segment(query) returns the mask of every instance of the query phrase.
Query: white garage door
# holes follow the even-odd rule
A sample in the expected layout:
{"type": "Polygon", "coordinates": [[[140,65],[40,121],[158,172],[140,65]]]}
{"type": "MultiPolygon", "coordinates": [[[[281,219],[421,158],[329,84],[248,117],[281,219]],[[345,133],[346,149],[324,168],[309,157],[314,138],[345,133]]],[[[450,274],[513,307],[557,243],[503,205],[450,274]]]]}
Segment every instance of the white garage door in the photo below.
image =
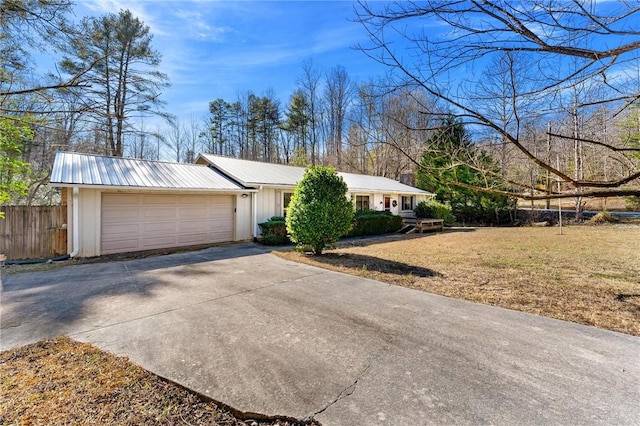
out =
{"type": "Polygon", "coordinates": [[[233,195],[185,195],[102,193],[101,254],[115,253],[231,241],[233,240],[233,195]]]}

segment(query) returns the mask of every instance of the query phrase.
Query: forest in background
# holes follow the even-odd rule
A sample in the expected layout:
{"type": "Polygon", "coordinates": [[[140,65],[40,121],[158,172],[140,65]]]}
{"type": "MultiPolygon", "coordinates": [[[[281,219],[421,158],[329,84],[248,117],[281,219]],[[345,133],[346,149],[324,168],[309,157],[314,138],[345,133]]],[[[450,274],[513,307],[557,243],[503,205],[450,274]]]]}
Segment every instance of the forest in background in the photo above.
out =
{"type": "Polygon", "coordinates": [[[466,191],[536,200],[572,198],[580,210],[585,197],[640,196],[640,31],[638,27],[640,7],[621,2],[603,12],[595,1],[536,1],[524,9],[500,1],[489,5],[474,2],[360,3],[355,19],[369,35],[370,43],[358,48],[373,60],[388,66],[389,75],[356,82],[340,64],[317,64],[310,58],[301,64],[295,91],[286,99],[278,99],[272,89],[259,93],[239,88],[237,99],[214,99],[200,117],[179,118],[163,108],[162,92],[169,84],[148,26],[127,10],[98,17],[85,18],[73,26],[68,19],[74,5],[68,0],[0,0],[2,19],[0,79],[0,148],[3,152],[0,188],[5,197],[0,204],[56,204],[58,193],[47,185],[55,152],[67,151],[191,163],[200,152],[292,165],[322,164],[335,166],[338,170],[397,178],[406,170],[429,176],[426,190],[443,185],[466,191]],[[452,28],[448,38],[433,40],[406,29],[405,21],[436,20],[452,28]],[[31,50],[45,51],[60,58],[56,74],[37,76],[31,50]],[[404,38],[403,55],[398,54],[390,37],[404,38]]]}

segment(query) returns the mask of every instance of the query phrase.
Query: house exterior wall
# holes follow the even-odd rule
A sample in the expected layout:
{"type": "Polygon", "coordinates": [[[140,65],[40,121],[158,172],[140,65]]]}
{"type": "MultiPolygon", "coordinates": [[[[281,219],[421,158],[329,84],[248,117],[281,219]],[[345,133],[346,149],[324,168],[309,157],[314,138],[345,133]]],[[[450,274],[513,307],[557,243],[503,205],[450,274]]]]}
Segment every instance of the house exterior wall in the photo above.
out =
{"type": "Polygon", "coordinates": [[[73,192],[71,188],[62,188],[65,189],[64,193],[66,193],[67,215],[66,227],[67,229],[67,253],[71,253],[73,249],[73,238],[74,234],[73,217],[73,192]]]}
{"type": "MultiPolygon", "coordinates": [[[[260,236],[260,230],[257,224],[264,222],[275,216],[279,216],[283,215],[283,193],[288,192],[293,192],[293,188],[289,189],[263,187],[256,195],[256,209],[255,236],[260,236]]],[[[390,208],[390,212],[395,215],[399,215],[403,217],[414,217],[413,209],[409,210],[402,210],[401,201],[402,194],[395,193],[367,192],[354,191],[346,194],[347,198],[351,198],[355,208],[356,196],[369,196],[370,210],[376,210],[380,211],[384,210],[384,199],[387,195],[392,201],[390,208]],[[393,201],[397,202],[395,207],[393,201]]],[[[423,201],[427,200],[430,196],[413,194],[414,200],[414,206],[423,201]]]]}
{"type": "MultiPolygon", "coordinates": [[[[346,195],[352,198],[355,206],[355,202],[356,196],[369,196],[370,210],[384,211],[384,197],[390,197],[392,203],[390,207],[390,213],[404,217],[412,217],[414,214],[413,209],[407,210],[402,210],[402,206],[401,202],[403,194],[395,193],[390,193],[376,192],[372,193],[362,192],[351,192],[346,195]],[[396,206],[392,205],[394,200],[396,202],[396,206]]],[[[414,200],[414,207],[419,203],[428,199],[429,195],[413,194],[414,200]]]]}
{"type": "Polygon", "coordinates": [[[80,188],[78,200],[79,212],[79,249],[78,256],[83,257],[91,257],[100,255],[101,227],[101,197],[102,191],[98,189],[80,188]]]}
{"type": "Polygon", "coordinates": [[[251,224],[252,218],[252,207],[251,196],[244,197],[240,194],[236,195],[235,224],[235,234],[234,241],[242,241],[249,240],[253,237],[251,224]]]}
{"type": "MultiPolygon", "coordinates": [[[[403,217],[414,217],[415,215],[413,209],[407,210],[402,210],[402,195],[397,193],[395,198],[398,202],[399,215],[403,217]]],[[[414,199],[413,207],[414,207],[421,202],[428,200],[429,196],[420,194],[421,195],[413,195],[414,199]]]]}
{"type": "Polygon", "coordinates": [[[257,203],[257,223],[265,222],[273,216],[278,216],[282,214],[281,209],[281,191],[274,188],[263,188],[259,193],[257,203]]]}
{"type": "Polygon", "coordinates": [[[371,210],[383,211],[384,209],[384,195],[386,194],[378,193],[373,193],[370,200],[371,205],[370,206],[371,210]]]}

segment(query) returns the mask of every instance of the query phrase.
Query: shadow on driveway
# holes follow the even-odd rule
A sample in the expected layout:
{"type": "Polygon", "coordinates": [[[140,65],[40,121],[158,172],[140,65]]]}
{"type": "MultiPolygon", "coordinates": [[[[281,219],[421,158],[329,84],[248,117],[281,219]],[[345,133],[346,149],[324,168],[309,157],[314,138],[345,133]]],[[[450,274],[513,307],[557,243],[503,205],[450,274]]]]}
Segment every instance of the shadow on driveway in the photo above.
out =
{"type": "MultiPolygon", "coordinates": [[[[252,243],[239,244],[137,259],[115,261],[108,259],[98,259],[94,262],[65,266],[47,271],[4,274],[1,281],[0,306],[2,338],[0,342],[1,349],[37,341],[43,338],[72,333],[78,329],[90,329],[128,320],[126,312],[138,315],[152,314],[144,300],[173,291],[191,292],[192,303],[223,295],[239,289],[210,286],[204,289],[197,287],[198,281],[204,277],[215,280],[217,274],[230,274],[238,272],[225,267],[227,260],[265,253],[264,249],[252,243]],[[138,304],[137,308],[132,310],[130,304],[138,304]],[[107,298],[109,303],[97,303],[107,298]],[[112,311],[105,315],[104,309],[112,311]]],[[[154,309],[172,309],[172,302],[167,296],[159,308],[156,304],[154,309]]]]}

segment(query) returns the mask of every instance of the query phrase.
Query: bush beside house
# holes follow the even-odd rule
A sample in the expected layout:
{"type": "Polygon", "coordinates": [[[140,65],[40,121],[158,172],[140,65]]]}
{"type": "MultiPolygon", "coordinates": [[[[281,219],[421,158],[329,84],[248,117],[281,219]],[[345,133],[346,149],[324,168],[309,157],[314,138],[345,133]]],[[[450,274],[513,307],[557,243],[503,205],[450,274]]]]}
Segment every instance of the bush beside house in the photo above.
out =
{"type": "Polygon", "coordinates": [[[457,218],[452,214],[452,210],[449,205],[433,200],[427,200],[429,201],[424,201],[418,204],[414,210],[414,212],[417,218],[443,219],[445,226],[452,226],[457,218]]]}
{"type": "Polygon", "coordinates": [[[258,224],[261,230],[261,237],[260,242],[265,245],[282,245],[290,243],[287,231],[285,219],[283,216],[273,216],[268,221],[258,224]]]}
{"type": "MultiPolygon", "coordinates": [[[[352,222],[352,227],[346,237],[362,236],[369,235],[377,235],[394,232],[398,231],[402,226],[402,217],[386,212],[372,211],[364,211],[356,213],[352,222]]],[[[265,222],[258,224],[261,230],[262,235],[259,241],[264,245],[272,246],[279,245],[283,245],[291,243],[287,232],[285,218],[281,216],[274,216],[265,222]]]]}
{"type": "Polygon", "coordinates": [[[365,210],[355,214],[352,224],[352,230],[346,235],[351,237],[353,236],[376,235],[399,231],[398,230],[402,227],[402,218],[387,212],[365,210]]]}

